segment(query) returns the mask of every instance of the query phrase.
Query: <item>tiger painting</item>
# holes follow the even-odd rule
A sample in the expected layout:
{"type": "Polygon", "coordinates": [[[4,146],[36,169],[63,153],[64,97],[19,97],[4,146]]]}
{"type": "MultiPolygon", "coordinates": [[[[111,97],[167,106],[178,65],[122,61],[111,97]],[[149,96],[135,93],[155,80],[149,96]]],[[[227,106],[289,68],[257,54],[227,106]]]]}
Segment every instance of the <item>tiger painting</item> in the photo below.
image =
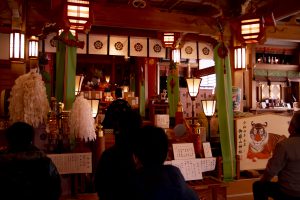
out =
{"type": "Polygon", "coordinates": [[[268,125],[266,121],[265,124],[259,123],[253,123],[253,120],[251,123],[252,127],[250,131],[250,137],[249,146],[247,154],[247,158],[252,159],[253,163],[254,162],[258,159],[267,159],[271,157],[273,149],[274,149],[276,144],[280,141],[287,137],[285,136],[272,133],[268,133],[266,130],[267,125],[268,125]]]}

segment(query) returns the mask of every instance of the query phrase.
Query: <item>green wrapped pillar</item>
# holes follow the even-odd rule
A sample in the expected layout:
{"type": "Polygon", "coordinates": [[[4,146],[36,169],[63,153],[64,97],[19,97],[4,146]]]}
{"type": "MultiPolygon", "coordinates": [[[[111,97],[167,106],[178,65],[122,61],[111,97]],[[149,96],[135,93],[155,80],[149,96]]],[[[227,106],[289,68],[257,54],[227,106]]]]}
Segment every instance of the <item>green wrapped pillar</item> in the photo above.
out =
{"type": "Polygon", "coordinates": [[[72,41],[76,41],[75,37],[69,32],[62,32],[57,41],[56,60],[56,76],[55,95],[58,102],[63,102],[66,110],[70,110],[74,101],[75,97],[75,79],[76,73],[77,51],[77,47],[73,45],[71,47],[72,41]]]}
{"type": "Polygon", "coordinates": [[[171,61],[170,65],[169,72],[167,79],[167,93],[168,97],[169,109],[170,122],[175,120],[175,114],[177,110],[177,106],[179,99],[179,82],[178,69],[175,63],[171,61]]]}
{"type": "Polygon", "coordinates": [[[223,172],[225,181],[231,181],[236,175],[236,156],[234,138],[233,108],[232,93],[232,85],[231,70],[229,58],[229,53],[227,48],[223,42],[220,42],[214,49],[214,54],[216,77],[216,94],[218,114],[219,125],[221,148],[222,152],[223,164],[223,172]]]}

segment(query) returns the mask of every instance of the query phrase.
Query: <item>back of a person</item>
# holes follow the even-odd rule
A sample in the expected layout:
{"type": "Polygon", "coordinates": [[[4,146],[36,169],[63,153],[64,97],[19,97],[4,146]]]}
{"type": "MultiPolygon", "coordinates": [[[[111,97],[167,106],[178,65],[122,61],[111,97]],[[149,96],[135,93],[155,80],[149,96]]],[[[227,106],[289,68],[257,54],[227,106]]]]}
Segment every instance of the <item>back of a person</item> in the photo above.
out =
{"type": "Polygon", "coordinates": [[[95,188],[101,200],[110,200],[129,199],[133,200],[133,183],[136,170],[135,162],[134,162],[132,150],[132,142],[136,135],[138,130],[141,125],[141,117],[138,111],[129,110],[129,111],[120,112],[117,119],[112,123],[115,125],[114,128],[115,144],[111,147],[105,150],[102,155],[97,166],[95,177],[95,188]]]}
{"type": "Polygon", "coordinates": [[[168,149],[168,138],[163,129],[155,126],[145,126],[141,128],[139,133],[136,137],[135,143],[134,154],[139,162],[140,166],[137,173],[137,182],[136,180],[137,193],[140,200],[197,200],[199,199],[197,195],[187,184],[182,174],[178,168],[174,166],[168,165],[163,165],[167,157],[168,149]]]}
{"type": "Polygon", "coordinates": [[[51,169],[50,159],[44,156],[40,157],[35,154],[20,152],[22,153],[17,153],[2,155],[0,159],[0,186],[1,196],[6,200],[15,200],[19,199],[38,200],[42,199],[45,200],[56,200],[60,195],[60,182],[56,182],[52,179],[50,175],[51,169]]]}
{"type": "Polygon", "coordinates": [[[97,192],[100,199],[107,200],[114,200],[123,199],[131,197],[131,193],[132,185],[130,183],[133,179],[135,175],[135,164],[131,152],[125,149],[115,145],[104,151],[99,162],[96,172],[95,181],[95,187],[97,192]]]}
{"type": "Polygon", "coordinates": [[[188,200],[196,198],[195,194],[192,190],[187,188],[186,183],[183,177],[178,168],[170,165],[162,165],[164,166],[153,168],[143,168],[139,171],[138,176],[137,183],[138,191],[140,199],[147,200],[188,200]]]}
{"type": "Polygon", "coordinates": [[[34,132],[34,128],[30,125],[24,122],[15,122],[5,130],[5,135],[8,143],[7,148],[0,153],[0,191],[1,199],[10,200],[20,200],[18,199],[27,200],[58,200],[61,193],[61,181],[60,176],[53,162],[47,157],[45,153],[33,145],[34,132]]]}
{"type": "Polygon", "coordinates": [[[115,127],[115,126],[114,122],[119,120],[120,114],[124,113],[125,112],[130,112],[132,109],[129,103],[125,100],[120,98],[113,101],[109,106],[106,112],[105,113],[105,117],[102,123],[103,127],[106,129],[114,129],[115,127]]]}
{"type": "Polygon", "coordinates": [[[277,145],[282,145],[282,148],[284,148],[286,152],[286,158],[288,161],[284,167],[280,172],[278,175],[278,179],[281,186],[284,192],[291,195],[295,195],[300,197],[300,152],[298,149],[300,146],[300,136],[294,136],[282,141],[277,145]]]}

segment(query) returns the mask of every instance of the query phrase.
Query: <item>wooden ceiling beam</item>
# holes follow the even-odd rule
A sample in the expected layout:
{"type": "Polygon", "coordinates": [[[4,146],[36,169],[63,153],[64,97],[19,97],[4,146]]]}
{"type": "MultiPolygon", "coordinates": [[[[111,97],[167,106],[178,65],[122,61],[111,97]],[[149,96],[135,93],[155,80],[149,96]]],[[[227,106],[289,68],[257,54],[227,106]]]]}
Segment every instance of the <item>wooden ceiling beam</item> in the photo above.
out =
{"type": "Polygon", "coordinates": [[[160,12],[159,10],[150,8],[140,9],[133,8],[126,6],[117,6],[112,7],[107,5],[102,5],[98,4],[93,6],[94,19],[93,24],[95,26],[102,26],[124,28],[140,29],[149,30],[161,31],[186,32],[202,34],[209,35],[217,35],[218,31],[216,25],[215,19],[210,17],[201,17],[189,15],[173,13],[165,12],[160,12]]]}

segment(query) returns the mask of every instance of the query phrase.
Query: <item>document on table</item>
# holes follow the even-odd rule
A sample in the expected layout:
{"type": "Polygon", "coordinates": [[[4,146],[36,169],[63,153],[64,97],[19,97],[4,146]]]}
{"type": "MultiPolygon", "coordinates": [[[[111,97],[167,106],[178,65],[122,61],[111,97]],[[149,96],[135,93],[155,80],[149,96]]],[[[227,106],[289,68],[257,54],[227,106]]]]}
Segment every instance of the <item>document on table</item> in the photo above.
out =
{"type": "Polygon", "coordinates": [[[90,152],[86,153],[76,153],[56,154],[49,154],[47,155],[53,162],[56,166],[60,174],[65,174],[84,173],[92,173],[92,154],[93,153],[90,152]]]}
{"type": "Polygon", "coordinates": [[[167,165],[171,165],[175,166],[179,168],[183,176],[186,181],[203,179],[202,174],[202,172],[213,171],[216,167],[216,158],[214,157],[210,158],[202,158],[183,160],[175,160],[167,161],[163,164],[167,165]]]}
{"type": "Polygon", "coordinates": [[[198,161],[198,159],[192,159],[188,160],[172,160],[172,165],[178,167],[180,170],[182,174],[186,181],[192,180],[196,180],[203,179],[202,175],[201,162],[198,161]]]}
{"type": "Polygon", "coordinates": [[[173,145],[172,143],[173,149],[174,159],[177,160],[195,159],[196,158],[193,143],[174,143],[173,145]]]}
{"type": "Polygon", "coordinates": [[[209,158],[212,157],[212,152],[211,147],[209,142],[204,142],[202,143],[203,145],[203,149],[205,158],[209,158]]]}
{"type": "Polygon", "coordinates": [[[192,180],[196,180],[203,179],[202,174],[202,172],[211,171],[215,169],[216,163],[216,158],[214,157],[210,158],[200,158],[196,159],[178,160],[167,161],[163,164],[167,165],[167,164],[175,166],[179,168],[184,177],[186,181],[192,180]]]}

